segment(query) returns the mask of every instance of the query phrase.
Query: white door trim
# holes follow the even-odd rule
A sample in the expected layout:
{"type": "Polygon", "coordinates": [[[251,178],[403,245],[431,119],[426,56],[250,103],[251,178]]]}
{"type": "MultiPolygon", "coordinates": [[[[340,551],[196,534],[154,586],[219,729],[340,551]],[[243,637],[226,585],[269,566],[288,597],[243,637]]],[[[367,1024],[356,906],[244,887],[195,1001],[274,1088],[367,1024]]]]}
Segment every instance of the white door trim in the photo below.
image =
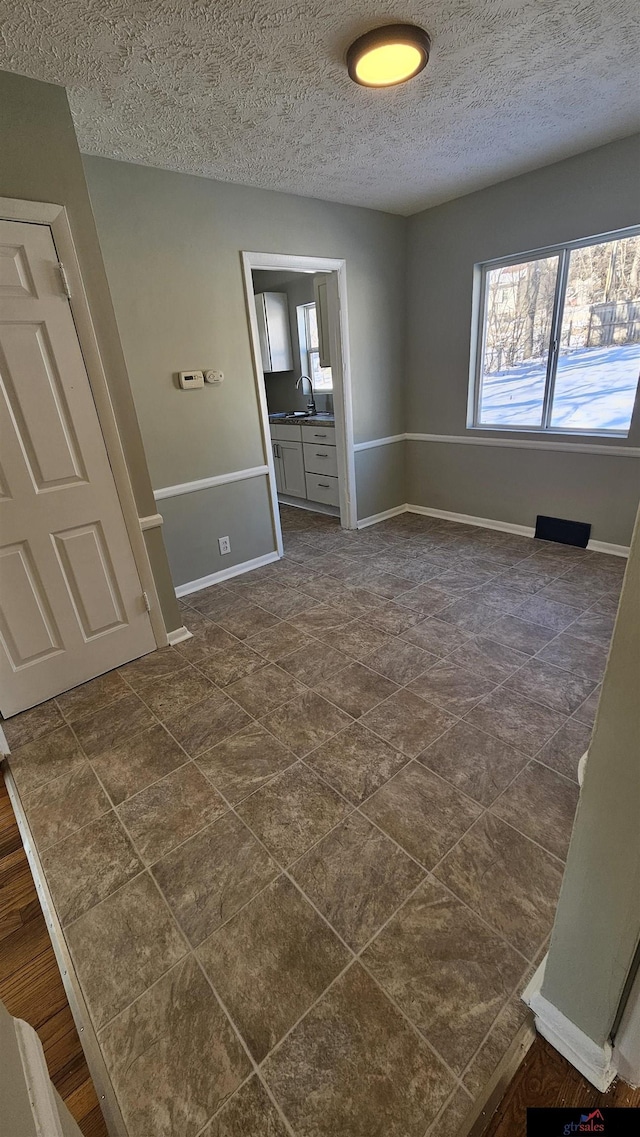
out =
{"type": "MultiPolygon", "coordinates": [[[[346,263],[344,259],[243,251],[241,254],[254,374],[260,411],[261,430],[271,496],[273,521],[279,557],[284,554],[269,424],[264,375],[262,370],[257,321],[255,310],[252,274],[252,269],[265,269],[310,272],[336,272],[340,310],[339,346],[341,361],[342,382],[340,391],[333,393],[339,397],[344,430],[344,454],[337,453],[343,476],[340,486],[341,519],[350,528],[357,528],[357,515],[351,373],[349,352],[346,275],[346,263]]],[[[340,441],[337,431],[336,442],[340,441]]]]}
{"type": "Polygon", "coordinates": [[[69,300],[78,337],[124,520],[142,588],[150,600],[150,620],[157,646],[165,646],[168,640],[155,583],[143,535],[107,381],[65,206],[48,203],[25,201],[0,197],[0,219],[44,224],[50,227],[59,260],[64,266],[71,293],[69,300]]]}

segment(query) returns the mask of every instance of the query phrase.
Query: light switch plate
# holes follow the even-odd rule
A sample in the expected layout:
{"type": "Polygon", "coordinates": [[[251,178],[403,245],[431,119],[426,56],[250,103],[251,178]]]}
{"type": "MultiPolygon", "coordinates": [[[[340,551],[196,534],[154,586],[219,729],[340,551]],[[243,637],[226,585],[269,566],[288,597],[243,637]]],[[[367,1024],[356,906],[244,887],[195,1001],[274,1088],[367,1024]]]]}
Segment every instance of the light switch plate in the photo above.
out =
{"type": "Polygon", "coordinates": [[[186,390],[196,388],[204,388],[204,376],[202,370],[193,370],[191,371],[183,371],[179,372],[179,383],[181,388],[186,390]]]}

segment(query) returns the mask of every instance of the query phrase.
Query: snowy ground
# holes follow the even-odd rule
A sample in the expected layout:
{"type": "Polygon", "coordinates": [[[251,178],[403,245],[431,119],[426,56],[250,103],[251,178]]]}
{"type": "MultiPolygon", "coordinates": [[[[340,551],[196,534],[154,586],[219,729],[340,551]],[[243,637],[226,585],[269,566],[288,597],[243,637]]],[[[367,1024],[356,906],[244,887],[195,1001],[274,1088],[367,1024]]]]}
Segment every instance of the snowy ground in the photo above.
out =
{"type": "MultiPolygon", "coordinates": [[[[557,429],[626,431],[629,427],[640,370],[640,343],[566,351],[559,357],[551,427],[557,429]]],[[[546,360],[532,360],[517,367],[487,376],[483,381],[481,423],[486,424],[532,426],[539,425],[545,384],[546,360]]]]}

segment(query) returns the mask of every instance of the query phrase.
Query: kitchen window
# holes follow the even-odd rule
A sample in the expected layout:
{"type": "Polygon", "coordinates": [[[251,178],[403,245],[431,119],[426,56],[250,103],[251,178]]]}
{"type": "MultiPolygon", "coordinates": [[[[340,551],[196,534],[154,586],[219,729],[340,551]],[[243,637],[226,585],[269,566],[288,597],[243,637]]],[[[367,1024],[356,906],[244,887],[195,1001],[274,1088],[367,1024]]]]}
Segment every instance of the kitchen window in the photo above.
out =
{"type": "Polygon", "coordinates": [[[627,436],[638,386],[640,363],[640,229],[543,250],[520,257],[480,264],[480,296],[476,362],[470,426],[478,428],[627,436]]]}
{"type": "Polygon", "coordinates": [[[301,360],[303,371],[310,377],[315,391],[322,392],[332,392],[333,388],[331,367],[320,367],[319,356],[319,341],[315,301],[298,306],[297,310],[301,360]]]}

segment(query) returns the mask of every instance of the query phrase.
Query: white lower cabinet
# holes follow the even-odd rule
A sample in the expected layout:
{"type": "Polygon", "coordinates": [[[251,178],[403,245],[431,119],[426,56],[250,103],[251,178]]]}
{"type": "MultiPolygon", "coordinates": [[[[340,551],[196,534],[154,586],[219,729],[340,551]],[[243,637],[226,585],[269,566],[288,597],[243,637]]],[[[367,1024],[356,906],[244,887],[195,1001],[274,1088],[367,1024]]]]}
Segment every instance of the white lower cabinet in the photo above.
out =
{"type": "Polygon", "coordinates": [[[302,442],[277,441],[272,443],[276,476],[276,484],[278,491],[296,497],[303,498],[307,497],[302,442]]]}

